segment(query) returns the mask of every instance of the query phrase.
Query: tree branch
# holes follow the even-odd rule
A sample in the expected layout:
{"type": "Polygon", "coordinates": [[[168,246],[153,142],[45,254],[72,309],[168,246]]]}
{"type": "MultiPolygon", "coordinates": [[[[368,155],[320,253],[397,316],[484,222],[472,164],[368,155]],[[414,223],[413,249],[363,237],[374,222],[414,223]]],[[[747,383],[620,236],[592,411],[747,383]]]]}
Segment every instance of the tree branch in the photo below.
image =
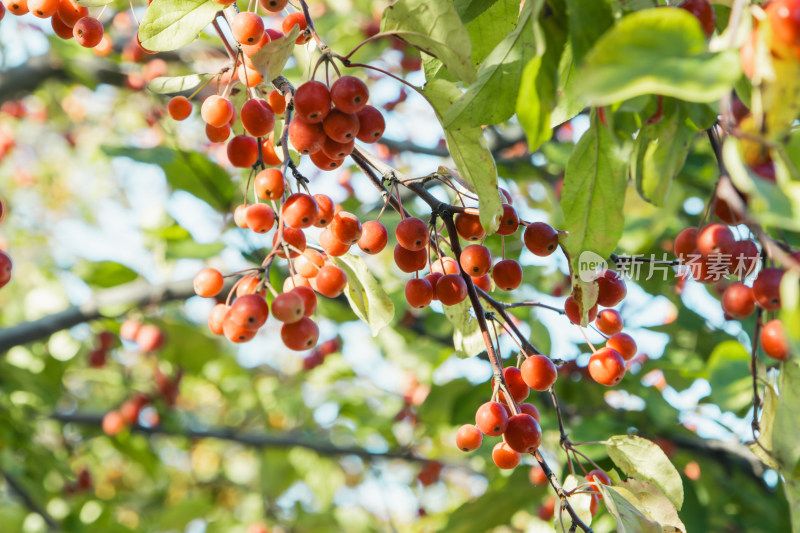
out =
{"type": "MultiPolygon", "coordinates": [[[[194,295],[193,280],[182,280],[182,281],[153,285],[145,281],[138,281],[102,291],[83,304],[71,307],[61,312],[28,322],[0,331],[0,354],[15,346],[47,338],[55,332],[108,315],[102,312],[103,308],[114,307],[127,304],[133,307],[140,307],[176,300],[184,300],[194,295]]],[[[234,280],[228,279],[224,290],[229,289],[234,280]]],[[[116,316],[123,315],[120,311],[116,316]]]]}
{"type": "Polygon", "coordinates": [[[53,517],[49,515],[43,507],[36,502],[24,487],[20,484],[18,480],[5,471],[0,471],[0,475],[4,478],[11,492],[15,493],[25,506],[31,511],[41,516],[50,531],[61,531],[60,527],[53,517]]]}
{"type": "MultiPolygon", "coordinates": [[[[196,430],[188,428],[181,430],[177,430],[160,425],[155,427],[145,427],[138,425],[130,426],[131,431],[148,435],[162,435],[179,436],[191,439],[210,438],[234,442],[258,448],[278,448],[299,447],[312,450],[322,455],[334,456],[355,455],[369,460],[380,459],[401,459],[414,462],[426,462],[430,460],[415,455],[409,450],[391,450],[384,452],[375,452],[359,447],[340,447],[321,441],[290,434],[274,435],[251,433],[240,433],[234,428],[215,428],[204,430],[196,430]]],[[[98,427],[102,425],[103,414],[81,413],[68,414],[64,413],[53,413],[51,418],[60,422],[98,427]]]]}

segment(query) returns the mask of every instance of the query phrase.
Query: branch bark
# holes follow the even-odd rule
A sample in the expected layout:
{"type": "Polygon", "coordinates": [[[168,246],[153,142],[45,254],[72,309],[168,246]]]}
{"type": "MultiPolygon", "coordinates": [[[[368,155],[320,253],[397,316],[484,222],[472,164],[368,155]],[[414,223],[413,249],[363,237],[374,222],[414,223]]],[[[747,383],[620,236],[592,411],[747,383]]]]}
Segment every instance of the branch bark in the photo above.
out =
{"type": "MultiPolygon", "coordinates": [[[[211,438],[230,441],[258,448],[276,448],[299,447],[309,449],[323,455],[333,456],[354,455],[370,460],[379,459],[399,459],[415,462],[427,462],[430,460],[415,455],[409,450],[391,450],[384,452],[375,452],[359,447],[340,447],[324,442],[290,434],[273,435],[252,433],[240,433],[234,428],[213,428],[205,430],[195,430],[188,428],[181,430],[177,430],[161,426],[151,428],[135,425],[130,427],[131,431],[148,435],[162,435],[179,436],[191,439],[211,438]]],[[[64,413],[54,413],[51,418],[60,422],[98,427],[102,425],[103,414],[83,413],[68,414],[64,413]]]]}
{"type": "MultiPolygon", "coordinates": [[[[45,339],[54,333],[73,326],[109,315],[102,312],[105,307],[113,308],[125,305],[135,308],[177,300],[184,300],[194,295],[193,280],[182,280],[182,281],[153,285],[145,281],[138,281],[102,291],[83,304],[71,307],[61,312],[28,322],[0,331],[0,355],[15,346],[45,339]]],[[[223,290],[229,289],[232,284],[230,279],[223,290]]],[[[120,316],[123,312],[118,312],[113,316],[120,316]]]]}

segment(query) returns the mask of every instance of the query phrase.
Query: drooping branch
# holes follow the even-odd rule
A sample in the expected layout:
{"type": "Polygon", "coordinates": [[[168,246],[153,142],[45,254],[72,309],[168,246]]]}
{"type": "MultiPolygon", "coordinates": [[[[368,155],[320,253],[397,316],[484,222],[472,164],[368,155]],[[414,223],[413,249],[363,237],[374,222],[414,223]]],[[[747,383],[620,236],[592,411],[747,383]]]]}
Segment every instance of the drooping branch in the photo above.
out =
{"type": "MultiPolygon", "coordinates": [[[[346,446],[342,447],[333,445],[323,441],[304,436],[288,434],[241,433],[235,428],[214,428],[202,430],[187,428],[181,430],[163,426],[147,427],[136,425],[129,427],[134,432],[149,435],[166,435],[184,437],[190,439],[198,439],[209,438],[230,441],[258,448],[285,448],[298,447],[312,450],[322,455],[332,456],[355,455],[369,460],[382,459],[400,459],[413,462],[426,462],[430,460],[415,455],[409,450],[391,450],[383,452],[371,451],[364,448],[346,446]]],[[[80,413],[67,414],[63,413],[54,413],[51,418],[60,422],[97,427],[101,427],[104,414],[80,413]]]]}
{"type": "Polygon", "coordinates": [[[60,527],[53,517],[37,502],[14,476],[5,471],[0,471],[0,475],[5,479],[10,491],[16,495],[29,510],[41,516],[50,531],[61,531],[60,527]]]}
{"type": "MultiPolygon", "coordinates": [[[[192,279],[155,285],[143,281],[137,281],[100,292],[84,303],[36,320],[20,324],[0,331],[0,353],[4,353],[12,347],[47,338],[54,333],[108,315],[103,309],[116,309],[122,306],[136,308],[178,300],[184,300],[195,295],[192,279]]],[[[226,284],[227,289],[232,284],[232,280],[226,284]]],[[[118,315],[124,314],[118,311],[118,315]]]]}

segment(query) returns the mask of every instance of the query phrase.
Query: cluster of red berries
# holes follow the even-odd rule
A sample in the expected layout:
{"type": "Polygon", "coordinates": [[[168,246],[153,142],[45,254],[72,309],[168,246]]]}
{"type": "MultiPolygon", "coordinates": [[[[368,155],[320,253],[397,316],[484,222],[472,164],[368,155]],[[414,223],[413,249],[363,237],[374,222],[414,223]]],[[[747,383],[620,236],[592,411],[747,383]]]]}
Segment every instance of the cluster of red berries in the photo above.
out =
{"type": "Polygon", "coordinates": [[[477,411],[475,417],[475,424],[466,424],[460,427],[456,436],[456,445],[465,452],[475,450],[481,446],[484,435],[496,437],[502,435],[503,439],[494,446],[492,453],[493,460],[498,467],[504,469],[516,468],[521,458],[520,454],[535,452],[541,442],[542,434],[539,424],[540,416],[537,408],[532,404],[523,402],[528,398],[531,389],[538,391],[547,391],[557,380],[557,370],[552,361],[544,355],[533,354],[526,357],[519,368],[508,366],[503,371],[503,377],[512,399],[508,399],[501,390],[498,394],[498,401],[490,401],[483,404],[477,411]]]}
{"type": "MultiPolygon", "coordinates": [[[[589,324],[594,322],[595,328],[606,338],[606,346],[594,352],[591,357],[588,366],[589,375],[598,383],[608,386],[613,386],[620,382],[626,373],[626,363],[632,360],[638,351],[637,344],[631,336],[622,331],[624,324],[618,311],[610,308],[619,304],[626,296],[627,290],[624,280],[617,272],[607,269],[600,272],[594,281],[597,289],[597,301],[586,313],[589,324]],[[599,306],[609,308],[598,311],[599,306]]],[[[572,294],[565,301],[565,313],[571,322],[580,326],[581,320],[578,306],[572,294]]]]}
{"type": "Polygon", "coordinates": [[[120,338],[125,341],[135,343],[139,350],[146,353],[154,352],[162,348],[166,341],[166,337],[163,331],[157,326],[153,324],[143,324],[137,320],[133,319],[128,319],[123,322],[120,331],[120,338]]]}
{"type": "Polygon", "coordinates": [[[303,359],[303,368],[307,371],[311,370],[322,364],[327,356],[333,354],[341,349],[341,342],[339,338],[334,338],[319,344],[316,348],[312,350],[310,354],[303,359]]]}
{"type": "Polygon", "coordinates": [[[117,338],[114,334],[108,331],[103,331],[96,338],[96,347],[91,350],[88,355],[88,359],[89,365],[93,368],[101,368],[105,366],[109,352],[116,342],[117,338]]]}
{"type": "Polygon", "coordinates": [[[141,410],[151,402],[149,397],[140,393],[135,393],[133,396],[121,404],[119,408],[108,412],[103,418],[102,423],[102,429],[107,435],[112,436],[117,434],[125,428],[137,423],[141,410]]]}
{"type": "MultiPolygon", "coordinates": [[[[1,288],[8,284],[11,279],[13,267],[13,264],[10,256],[4,251],[0,249],[0,288],[1,288]]],[[[6,213],[6,207],[4,202],[0,199],[0,224],[4,220],[6,213]]]]}
{"type": "MultiPolygon", "coordinates": [[[[752,315],[757,306],[766,311],[775,311],[781,308],[780,287],[784,269],[773,267],[761,268],[750,287],[744,283],[746,277],[755,271],[761,259],[757,244],[751,239],[736,240],[728,224],[735,225],[743,222],[724,200],[716,197],[714,208],[715,215],[725,223],[710,223],[700,228],[692,227],[686,228],[677,235],[674,244],[675,256],[687,266],[693,278],[702,283],[725,281],[723,277],[730,274],[740,279],[724,288],[721,304],[727,318],[742,320],[752,315]]],[[[789,356],[788,342],[781,320],[775,319],[765,323],[760,336],[761,345],[767,355],[778,360],[786,360],[789,356]]],[[[800,252],[794,252],[791,257],[800,262],[800,252]]]]}
{"type": "Polygon", "coordinates": [[[104,29],[102,23],[97,19],[89,16],[87,8],[79,5],[73,0],[5,0],[5,6],[0,6],[0,20],[6,9],[14,15],[21,16],[29,12],[39,18],[51,20],[52,29],[56,35],[65,40],[73,38],[82,46],[89,48],[94,48],[101,44],[110,51],[112,45],[110,40],[104,38],[104,29]]]}
{"type": "Polygon", "coordinates": [[[385,122],[379,110],[368,104],[369,92],[365,83],[355,76],[341,76],[329,87],[324,83],[312,80],[300,85],[295,92],[293,101],[296,115],[289,126],[289,141],[299,153],[309,155],[312,162],[321,170],[332,170],[341,166],[344,160],[353,151],[356,138],[365,143],[374,143],[382,137],[385,127],[385,122]]]}

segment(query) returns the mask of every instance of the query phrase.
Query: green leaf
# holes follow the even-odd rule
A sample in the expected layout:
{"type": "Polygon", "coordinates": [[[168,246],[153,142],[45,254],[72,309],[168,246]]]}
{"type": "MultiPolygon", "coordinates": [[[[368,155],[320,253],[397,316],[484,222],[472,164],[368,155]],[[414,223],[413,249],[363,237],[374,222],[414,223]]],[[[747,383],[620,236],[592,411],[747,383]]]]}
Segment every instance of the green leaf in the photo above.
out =
{"type": "Polygon", "coordinates": [[[659,446],[648,440],[634,435],[618,435],[606,440],[606,449],[610,458],[627,476],[652,483],[674,504],[677,509],[681,508],[683,501],[683,487],[680,475],[659,446]]]}
{"type": "Polygon", "coordinates": [[[797,409],[800,399],[800,359],[791,359],[782,364],[782,370],[778,384],[779,398],[775,407],[774,422],[772,434],[772,453],[781,466],[781,472],[785,475],[798,479],[798,463],[800,459],[800,440],[796,439],[800,431],[800,414],[797,409]]]}
{"type": "Polygon", "coordinates": [[[578,64],[603,33],[609,29],[614,23],[613,14],[609,4],[604,0],[596,0],[589,2],[582,0],[566,0],[569,18],[569,40],[571,45],[573,60],[578,64]]]}
{"type": "Polygon", "coordinates": [[[501,0],[493,2],[492,6],[468,23],[467,27],[472,47],[471,60],[475,66],[479,66],[499,43],[516,28],[518,18],[520,14],[520,2],[516,0],[501,0]]]}
{"type": "Polygon", "coordinates": [[[163,147],[159,147],[151,149],[140,149],[125,147],[102,146],[102,150],[106,154],[113,157],[128,157],[136,161],[158,165],[164,170],[168,182],[172,188],[184,190],[199,198],[218,210],[227,212],[233,199],[236,189],[229,175],[218,165],[210,160],[204,155],[197,152],[186,152],[163,147]]]}
{"type": "Polygon", "coordinates": [[[586,56],[578,72],[583,94],[592,105],[601,106],[647,94],[660,94],[694,102],[712,102],[729,93],[740,74],[738,54],[732,50],[714,54],[706,51],[705,38],[697,19],[686,10],[653,8],[636,12],[622,18],[620,22],[600,38],[594,47],[586,56]]]}
{"type": "Polygon", "coordinates": [[[370,272],[368,267],[363,258],[349,254],[343,256],[329,258],[333,263],[344,271],[347,276],[348,282],[345,294],[355,314],[362,320],[369,325],[373,336],[377,334],[383,327],[389,324],[394,316],[394,305],[382,286],[370,272]]]}
{"type": "Polygon", "coordinates": [[[445,316],[454,327],[453,336],[453,343],[456,354],[460,357],[471,357],[480,353],[486,350],[486,346],[476,318],[471,315],[471,305],[468,298],[462,302],[453,306],[443,306],[445,316]]]}
{"type": "MultiPolygon", "coordinates": [[[[444,130],[449,151],[457,167],[461,177],[478,196],[481,223],[488,233],[496,231],[502,211],[502,205],[497,182],[497,170],[491,153],[488,148],[481,127],[455,126],[444,130]]],[[[457,100],[461,93],[457,86],[450,82],[440,79],[433,79],[426,84],[423,93],[434,109],[440,122],[450,105],[457,100]]]]}
{"type": "Polygon", "coordinates": [[[452,3],[448,0],[398,0],[383,12],[381,23],[381,32],[393,34],[416,48],[441,60],[447,70],[460,80],[469,83],[475,82],[476,76],[470,58],[471,44],[467,30],[461,21],[452,3]]]}
{"type": "Polygon", "coordinates": [[[576,67],[572,57],[571,45],[567,43],[559,63],[558,70],[558,86],[556,92],[557,98],[556,105],[552,112],[550,119],[550,126],[553,127],[562,124],[578,115],[586,106],[586,100],[580,94],[580,90],[577,84],[576,71],[576,67]]]}
{"type": "Polygon", "coordinates": [[[663,117],[658,123],[642,127],[634,143],[634,155],[631,159],[631,174],[641,197],[656,206],[663,206],[672,182],[681,170],[688,155],[690,146],[695,133],[682,119],[681,109],[673,99],[663,99],[663,117]]]}
{"type": "MultiPolygon", "coordinates": [[[[741,155],[740,141],[729,135],[723,144],[722,150],[724,162],[732,180],[737,189],[748,195],[748,213],[765,226],[776,226],[795,231],[800,231],[800,183],[787,180],[780,185],[752,175],[743,161],[741,155]]],[[[780,159],[776,159],[776,171],[784,167],[780,159]]]]}
{"type": "Polygon", "coordinates": [[[776,432],[775,423],[775,417],[776,409],[780,401],[775,389],[772,385],[768,384],[764,388],[764,392],[762,404],[761,415],[759,421],[760,434],[758,443],[754,443],[750,445],[750,449],[760,460],[773,469],[778,470],[781,466],[771,452],[773,448],[772,439],[773,432],[776,432]]]}
{"type": "Polygon", "coordinates": [[[564,242],[569,256],[578,256],[582,251],[590,250],[605,258],[613,251],[622,234],[624,222],[623,209],[627,180],[626,165],[618,153],[618,148],[606,127],[601,126],[595,116],[590,127],[580,139],[566,167],[561,203],[565,219],[565,229],[569,232],[564,242]]]}
{"type": "Polygon", "coordinates": [[[90,285],[103,288],[107,288],[116,286],[133,281],[138,277],[138,273],[131,269],[121,264],[110,261],[106,261],[94,262],[84,261],[73,267],[73,272],[90,285]]]}
{"type": "Polygon", "coordinates": [[[619,493],[625,496],[649,517],[660,524],[664,531],[671,531],[682,532],[686,531],[686,527],[681,520],[674,504],[652,483],[631,478],[614,487],[619,493]]]}
{"type": "Polygon", "coordinates": [[[619,533],[662,533],[663,531],[660,525],[646,516],[646,514],[627,498],[623,494],[623,489],[614,488],[604,485],[598,484],[604,499],[605,506],[608,511],[617,521],[617,527],[616,531],[619,533]]]}
{"type": "Polygon", "coordinates": [[[192,239],[186,239],[182,240],[170,240],[166,241],[166,259],[188,258],[199,259],[206,259],[218,255],[221,251],[225,249],[225,244],[220,242],[201,244],[196,242],[192,239]]]}
{"type": "Polygon", "coordinates": [[[157,94],[174,94],[193,91],[203,83],[210,74],[192,74],[192,75],[173,77],[159,77],[152,80],[148,85],[149,90],[157,94]]]}
{"type": "Polygon", "coordinates": [[[493,6],[498,0],[455,0],[453,4],[456,11],[464,24],[468,23],[493,6]]]}
{"type": "Polygon", "coordinates": [[[144,17],[139,28],[138,36],[142,47],[151,51],[164,51],[175,50],[190,44],[207,25],[211,23],[223,6],[211,0],[153,0],[146,10],[144,17]]]}
{"type": "Polygon", "coordinates": [[[711,386],[710,400],[719,405],[722,410],[738,411],[749,405],[752,400],[751,375],[749,370],[750,356],[743,346],[738,341],[726,341],[717,345],[714,349],[707,364],[708,379],[711,386]]]}
{"type": "Polygon", "coordinates": [[[536,85],[536,80],[541,66],[542,56],[532,58],[525,68],[521,80],[516,106],[516,112],[521,125],[526,133],[529,151],[533,152],[552,137],[552,130],[550,124],[550,113],[543,105],[539,97],[536,85]]]}
{"type": "Polygon", "coordinates": [[[296,45],[296,40],[300,32],[300,25],[295,25],[287,35],[269,42],[262,47],[258,52],[251,57],[254,66],[257,71],[262,74],[264,80],[269,81],[274,79],[279,75],[294,52],[296,45]]]}
{"type": "MultiPolygon", "coordinates": [[[[573,509],[581,520],[587,525],[592,525],[592,514],[590,508],[592,501],[592,495],[587,492],[583,492],[579,492],[569,497],[569,502],[573,509]]],[[[562,486],[565,491],[573,491],[581,484],[586,482],[585,478],[579,478],[571,474],[564,479],[562,486]]],[[[553,518],[554,522],[554,528],[558,528],[560,518],[556,512],[553,518]]]]}
{"type": "Polygon", "coordinates": [[[543,0],[529,0],[524,6],[516,29],[500,42],[483,62],[478,70],[476,82],[450,106],[444,116],[443,126],[448,127],[457,122],[472,126],[502,123],[513,115],[517,98],[516,92],[519,88],[523,71],[533,57],[539,56],[544,52],[542,38],[536,34],[536,17],[543,4],[543,0]]]}

